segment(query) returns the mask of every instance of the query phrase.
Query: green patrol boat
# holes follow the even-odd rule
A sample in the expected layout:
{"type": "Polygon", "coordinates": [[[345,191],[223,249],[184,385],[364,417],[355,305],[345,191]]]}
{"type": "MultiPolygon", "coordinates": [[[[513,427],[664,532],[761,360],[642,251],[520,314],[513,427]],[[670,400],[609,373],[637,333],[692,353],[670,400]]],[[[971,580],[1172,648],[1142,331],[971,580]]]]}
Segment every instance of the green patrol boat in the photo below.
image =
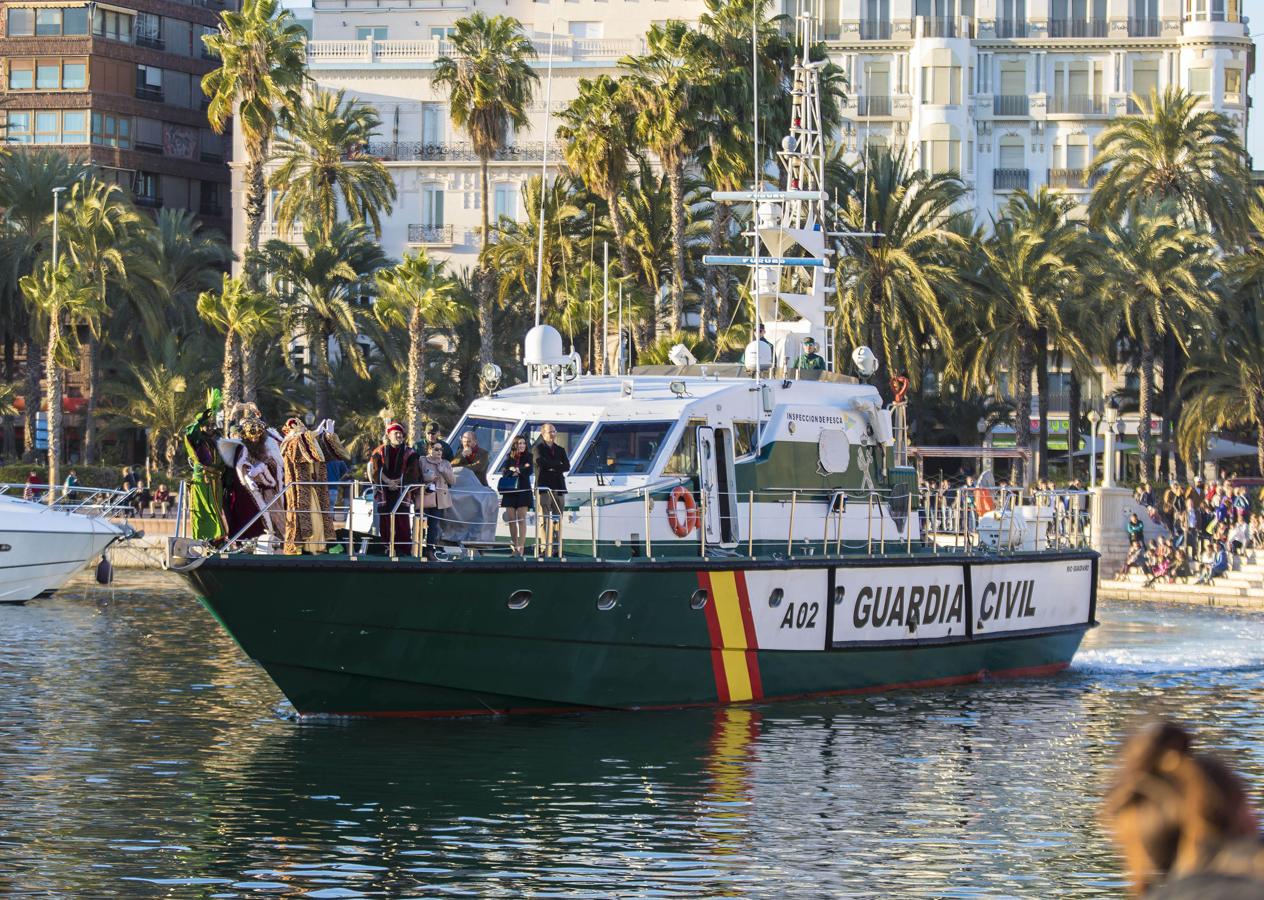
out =
{"type": "MultiPolygon", "coordinates": [[[[470,432],[489,455],[489,473],[499,473],[517,436],[534,443],[547,422],[569,461],[564,499],[535,487],[534,510],[561,510],[556,516],[532,514],[537,537],[528,558],[511,555],[507,523],[497,521],[495,493],[468,473],[452,487],[458,502],[442,526],[444,550],[424,559],[413,542],[419,511],[400,504],[390,512],[414,516],[409,540],[383,556],[367,553],[362,497],[350,497],[335,554],[280,556],[275,543],[236,536],[215,547],[179,534],[170,541],[168,558],[240,647],[266,670],[301,715],[442,716],[727,704],[1051,674],[1068,666],[1095,614],[1098,555],[1086,548],[1077,497],[1046,496],[1026,507],[1020,493],[973,488],[948,496],[922,492],[908,459],[902,402],[888,404],[867,380],[877,368],[866,347],[851,355],[859,378],[841,375],[829,315],[836,290],[825,194],[818,63],[809,58],[816,18],[801,14],[791,130],[778,152],[785,188],[713,194],[715,201],[751,204],[754,230],[750,257],[707,257],[706,263],[749,267],[757,319],[767,334],[747,347],[741,363],[697,365],[683,346],[673,349],[673,365],[623,371],[622,327],[616,353],[603,353],[617,374],[586,375],[553,328],[538,324],[525,338],[526,382],[497,391],[498,369],[484,373],[488,393],[473,402],[448,440],[470,432]]],[[[314,491],[279,491],[275,504],[314,491]]]]}

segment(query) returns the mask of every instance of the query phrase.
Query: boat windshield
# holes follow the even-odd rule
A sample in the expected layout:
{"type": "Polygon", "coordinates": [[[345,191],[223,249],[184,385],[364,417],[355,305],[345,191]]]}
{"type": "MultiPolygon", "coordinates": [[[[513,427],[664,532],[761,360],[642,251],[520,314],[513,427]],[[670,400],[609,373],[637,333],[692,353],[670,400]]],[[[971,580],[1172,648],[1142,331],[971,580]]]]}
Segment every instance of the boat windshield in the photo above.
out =
{"type": "Polygon", "coordinates": [[[533,447],[539,439],[541,427],[548,422],[552,421],[556,429],[555,441],[565,449],[569,457],[574,454],[584,435],[589,429],[591,422],[571,422],[541,419],[543,420],[529,420],[525,425],[524,429],[519,429],[517,434],[526,434],[529,446],[533,447]]]}
{"type": "Polygon", "coordinates": [[[577,474],[643,474],[648,473],[662,446],[664,438],[675,422],[610,422],[600,425],[583,458],[573,472],[577,474]]]}
{"type": "Polygon", "coordinates": [[[459,444],[460,436],[467,431],[473,431],[480,447],[488,451],[489,459],[494,460],[505,445],[516,423],[515,421],[476,417],[465,417],[453,432],[451,442],[455,446],[459,444]]]}

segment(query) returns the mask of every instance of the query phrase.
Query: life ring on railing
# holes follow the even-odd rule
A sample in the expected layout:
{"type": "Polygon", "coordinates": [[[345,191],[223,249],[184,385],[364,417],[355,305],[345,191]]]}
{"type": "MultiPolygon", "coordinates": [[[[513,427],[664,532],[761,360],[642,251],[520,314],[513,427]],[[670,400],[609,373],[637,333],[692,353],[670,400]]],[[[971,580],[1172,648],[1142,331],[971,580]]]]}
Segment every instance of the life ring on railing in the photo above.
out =
{"type": "Polygon", "coordinates": [[[890,378],[890,386],[894,394],[893,403],[904,403],[909,389],[909,381],[907,377],[900,375],[890,378]]]}
{"type": "Polygon", "coordinates": [[[696,506],[696,502],[691,492],[681,485],[677,485],[670,493],[666,507],[666,513],[669,526],[672,532],[678,537],[683,538],[687,536],[698,526],[699,518],[696,506]],[[684,511],[683,520],[680,514],[681,507],[684,511]]]}

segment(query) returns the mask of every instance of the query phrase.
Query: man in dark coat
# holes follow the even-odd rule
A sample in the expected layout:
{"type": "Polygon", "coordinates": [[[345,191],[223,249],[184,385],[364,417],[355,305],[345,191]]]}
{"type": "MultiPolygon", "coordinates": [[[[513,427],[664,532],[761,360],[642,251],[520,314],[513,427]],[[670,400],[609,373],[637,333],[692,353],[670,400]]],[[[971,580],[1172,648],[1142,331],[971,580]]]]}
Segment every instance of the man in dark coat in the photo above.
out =
{"type": "Polygon", "coordinates": [[[541,427],[540,438],[533,449],[533,461],[536,477],[536,489],[539,496],[538,513],[544,529],[544,556],[561,555],[561,516],[565,500],[566,486],[565,473],[571,468],[566,448],[556,443],[556,427],[547,422],[541,427]]]}
{"type": "Polygon", "coordinates": [[[422,482],[418,453],[407,445],[404,429],[399,423],[392,423],[387,429],[385,442],[372,452],[368,465],[368,478],[375,486],[378,534],[377,550],[391,556],[411,552],[412,538],[406,499],[395,508],[406,486],[413,486],[413,490],[422,482]]]}

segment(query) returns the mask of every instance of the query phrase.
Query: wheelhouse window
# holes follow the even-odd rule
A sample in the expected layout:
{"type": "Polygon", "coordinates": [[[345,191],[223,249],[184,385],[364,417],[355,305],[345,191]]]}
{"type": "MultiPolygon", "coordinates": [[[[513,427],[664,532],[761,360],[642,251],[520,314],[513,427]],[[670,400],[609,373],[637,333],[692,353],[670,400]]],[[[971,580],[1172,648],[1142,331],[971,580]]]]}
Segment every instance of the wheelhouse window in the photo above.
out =
{"type": "Polygon", "coordinates": [[[755,452],[757,436],[757,424],[752,421],[733,421],[733,429],[734,455],[736,459],[748,456],[755,452]]]}
{"type": "Polygon", "coordinates": [[[490,460],[494,460],[507,443],[516,423],[510,420],[474,417],[465,417],[453,433],[451,443],[455,451],[459,443],[460,435],[468,431],[473,431],[480,447],[487,450],[490,460]]]}
{"type": "Polygon", "coordinates": [[[526,434],[529,446],[533,448],[540,437],[540,429],[544,424],[552,422],[557,430],[555,441],[567,451],[568,457],[573,457],[574,453],[591,423],[587,422],[568,422],[545,419],[528,421],[523,429],[518,430],[517,434],[526,434]]]}
{"type": "Polygon", "coordinates": [[[667,434],[674,422],[612,422],[601,424],[579,463],[574,469],[575,474],[645,474],[649,472],[662,447],[667,434]]]}
{"type": "Polygon", "coordinates": [[[698,474],[697,444],[697,430],[700,425],[704,424],[703,420],[690,420],[672,451],[662,471],[663,475],[694,476],[698,474]]]}

